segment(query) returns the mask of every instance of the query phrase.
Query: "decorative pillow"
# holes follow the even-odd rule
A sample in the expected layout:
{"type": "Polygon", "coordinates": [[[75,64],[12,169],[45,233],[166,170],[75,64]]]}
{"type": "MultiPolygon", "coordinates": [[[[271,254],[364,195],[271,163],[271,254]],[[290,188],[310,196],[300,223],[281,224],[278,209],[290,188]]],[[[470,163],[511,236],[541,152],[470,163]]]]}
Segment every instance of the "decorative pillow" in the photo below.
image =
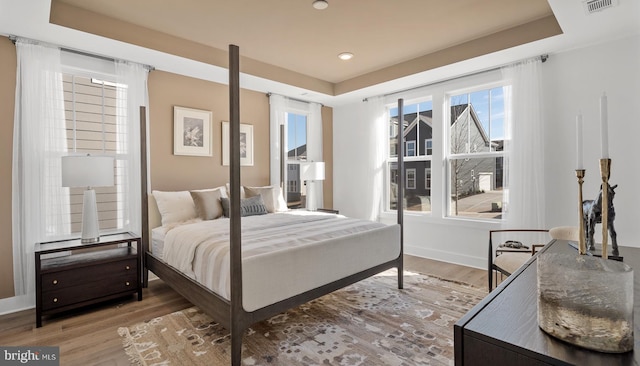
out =
{"type": "Polygon", "coordinates": [[[288,209],[283,197],[279,186],[274,186],[252,187],[244,186],[244,190],[246,197],[251,197],[261,195],[263,199],[268,212],[271,213],[276,212],[287,211],[288,209]]]}
{"type": "MultiPolygon", "coordinates": [[[[231,189],[230,188],[230,183],[226,183],[225,187],[226,191],[225,194],[228,199],[230,196],[231,189]]],[[[242,199],[246,198],[245,192],[243,186],[240,186],[240,198],[242,199]]]]}
{"type": "Polygon", "coordinates": [[[196,208],[193,200],[190,195],[189,191],[158,191],[154,190],[152,193],[157,203],[158,209],[161,215],[162,226],[168,226],[168,225],[182,222],[197,218],[196,208]]]}
{"type": "Polygon", "coordinates": [[[202,220],[211,220],[219,218],[223,215],[223,209],[220,200],[222,196],[222,189],[212,189],[214,190],[209,190],[189,191],[193,200],[197,214],[202,220]]]}
{"type": "MultiPolygon", "coordinates": [[[[268,213],[263,201],[262,197],[260,195],[244,199],[241,199],[241,217],[249,216],[258,215],[263,215],[268,213]]],[[[223,208],[224,216],[229,217],[230,202],[228,198],[224,197],[221,197],[220,200],[223,208]]]]}

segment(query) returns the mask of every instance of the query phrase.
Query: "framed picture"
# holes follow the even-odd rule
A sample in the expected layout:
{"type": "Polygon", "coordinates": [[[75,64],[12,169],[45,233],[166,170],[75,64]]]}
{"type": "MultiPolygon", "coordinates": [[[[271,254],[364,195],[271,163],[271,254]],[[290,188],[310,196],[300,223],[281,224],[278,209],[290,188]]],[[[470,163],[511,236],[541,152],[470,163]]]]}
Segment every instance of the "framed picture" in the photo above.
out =
{"type": "Polygon", "coordinates": [[[212,156],[212,112],[210,111],[174,106],[174,155],[207,156],[212,156]]]}
{"type": "MultiPolygon", "coordinates": [[[[253,166],[253,126],[248,124],[240,124],[240,162],[241,166],[253,166]]],[[[229,137],[230,133],[229,128],[229,122],[223,121],[222,124],[222,161],[223,165],[228,166],[229,164],[229,137]]]]}

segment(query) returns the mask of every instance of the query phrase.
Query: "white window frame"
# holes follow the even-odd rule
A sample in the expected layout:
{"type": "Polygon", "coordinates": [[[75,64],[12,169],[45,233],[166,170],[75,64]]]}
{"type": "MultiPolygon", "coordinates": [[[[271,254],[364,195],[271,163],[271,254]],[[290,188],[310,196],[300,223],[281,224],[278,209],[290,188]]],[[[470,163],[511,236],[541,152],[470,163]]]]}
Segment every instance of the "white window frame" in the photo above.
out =
{"type": "MultiPolygon", "coordinates": [[[[506,155],[504,151],[492,151],[491,140],[489,143],[489,152],[469,152],[469,142],[466,143],[467,148],[465,153],[451,153],[450,140],[451,142],[451,123],[449,121],[444,129],[445,134],[444,139],[445,148],[444,150],[443,159],[445,170],[444,179],[444,183],[446,194],[444,216],[453,219],[459,219],[483,221],[499,222],[504,219],[481,218],[481,219],[464,216],[455,215],[451,213],[452,208],[451,203],[454,192],[451,186],[451,168],[453,160],[461,159],[467,161],[474,159],[480,159],[489,158],[496,159],[501,156],[504,159],[506,155]]],[[[508,86],[508,83],[504,81],[498,81],[492,83],[480,84],[467,88],[449,91],[444,94],[445,107],[444,111],[445,115],[444,120],[451,121],[451,97],[457,95],[508,86]]],[[[508,192],[508,187],[504,186],[505,194],[508,192]]],[[[503,181],[508,181],[504,179],[506,172],[503,172],[503,181]]],[[[487,131],[488,135],[491,132],[487,131]]]]}

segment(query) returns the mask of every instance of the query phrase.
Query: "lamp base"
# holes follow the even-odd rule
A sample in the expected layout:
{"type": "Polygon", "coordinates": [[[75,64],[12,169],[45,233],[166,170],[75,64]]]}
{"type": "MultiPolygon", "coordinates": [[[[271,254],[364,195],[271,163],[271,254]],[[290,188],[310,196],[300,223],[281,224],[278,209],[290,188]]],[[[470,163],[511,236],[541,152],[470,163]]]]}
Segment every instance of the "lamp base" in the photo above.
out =
{"type": "Polygon", "coordinates": [[[317,210],[317,206],[314,189],[313,184],[314,186],[314,181],[307,181],[307,193],[305,209],[308,211],[315,211],[317,210]]]}
{"type": "Polygon", "coordinates": [[[83,200],[83,211],[82,226],[81,243],[86,244],[99,242],[99,226],[95,190],[93,189],[89,188],[84,191],[83,200]]]}

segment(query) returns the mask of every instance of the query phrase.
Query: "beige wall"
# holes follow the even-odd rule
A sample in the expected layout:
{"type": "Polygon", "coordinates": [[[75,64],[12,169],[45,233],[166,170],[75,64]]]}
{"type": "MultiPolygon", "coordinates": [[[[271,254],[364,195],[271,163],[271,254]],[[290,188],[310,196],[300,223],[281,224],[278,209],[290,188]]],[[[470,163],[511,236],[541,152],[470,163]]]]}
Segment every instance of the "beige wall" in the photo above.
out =
{"type": "MultiPolygon", "coordinates": [[[[151,183],[152,189],[165,190],[175,190],[209,188],[228,183],[228,166],[222,166],[221,130],[222,121],[229,121],[229,96],[228,86],[160,71],[152,71],[149,75],[149,116],[151,183]],[[202,157],[173,155],[173,106],[178,106],[212,111],[213,157],[202,157]]],[[[266,94],[242,89],[240,97],[240,109],[241,123],[253,125],[254,139],[254,165],[241,168],[241,177],[243,185],[269,185],[269,104],[266,94]]]]}
{"type": "Polygon", "coordinates": [[[15,47],[10,40],[4,37],[0,37],[0,85],[0,254],[0,298],[14,297],[13,282],[13,267],[11,218],[12,160],[12,148],[15,90],[16,62],[16,52],[15,47]]]}
{"type": "MultiPolygon", "coordinates": [[[[213,187],[228,182],[228,167],[222,166],[221,147],[221,121],[229,121],[228,86],[160,71],[152,71],[149,75],[149,145],[152,189],[165,190],[180,190],[213,187]],[[173,156],[173,106],[179,106],[212,111],[213,157],[173,156]]],[[[13,296],[13,278],[11,224],[11,178],[13,119],[16,65],[15,47],[7,38],[1,37],[0,42],[0,98],[0,252],[0,299],[13,296]]],[[[241,123],[253,124],[254,134],[254,166],[242,167],[241,172],[242,182],[246,185],[269,185],[269,100],[264,93],[241,89],[241,123]]],[[[324,157],[326,164],[326,179],[324,185],[325,207],[332,207],[332,108],[322,107],[323,121],[324,157]]]]}

